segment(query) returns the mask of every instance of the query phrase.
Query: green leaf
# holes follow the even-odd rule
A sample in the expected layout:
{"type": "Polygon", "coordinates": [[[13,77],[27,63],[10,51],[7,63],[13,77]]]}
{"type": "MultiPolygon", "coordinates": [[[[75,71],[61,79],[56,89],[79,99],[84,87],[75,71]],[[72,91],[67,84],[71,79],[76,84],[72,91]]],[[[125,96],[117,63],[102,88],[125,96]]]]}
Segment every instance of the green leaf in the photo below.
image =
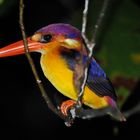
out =
{"type": "Polygon", "coordinates": [[[140,17],[140,8],[131,1],[129,0],[125,0],[120,6],[116,12],[114,16],[114,20],[113,20],[111,25],[104,38],[100,52],[98,54],[98,58],[103,61],[105,62],[105,66],[104,66],[106,70],[111,76],[112,79],[118,75],[121,75],[127,77],[139,78],[140,76],[140,17]]]}
{"type": "Polygon", "coordinates": [[[4,0],[0,0],[0,4],[1,6],[4,2],[4,0]]]}

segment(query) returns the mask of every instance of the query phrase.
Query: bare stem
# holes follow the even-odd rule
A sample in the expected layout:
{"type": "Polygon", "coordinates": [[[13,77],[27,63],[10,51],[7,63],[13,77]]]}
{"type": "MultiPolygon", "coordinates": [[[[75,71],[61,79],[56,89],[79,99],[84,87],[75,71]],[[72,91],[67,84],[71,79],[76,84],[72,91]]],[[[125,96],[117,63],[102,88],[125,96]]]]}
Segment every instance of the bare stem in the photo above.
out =
{"type": "Polygon", "coordinates": [[[19,14],[19,21],[22,34],[25,51],[25,54],[31,67],[32,71],[37,83],[40,90],[40,92],[44,100],[50,109],[61,118],[65,121],[69,121],[68,122],[71,120],[66,120],[68,119],[64,117],[60,111],[58,111],[51,101],[46,92],[38,74],[34,63],[32,58],[29,52],[27,38],[26,40],[26,35],[24,26],[23,21],[23,14],[24,4],[23,0],[20,0],[20,4],[19,9],[20,13],[19,14]]]}
{"type": "Polygon", "coordinates": [[[129,110],[125,112],[124,111],[124,115],[127,119],[128,118],[133,115],[139,113],[140,113],[140,101],[138,104],[129,110]]]}
{"type": "MultiPolygon", "coordinates": [[[[88,74],[88,70],[90,62],[90,61],[92,58],[92,54],[94,46],[95,45],[91,44],[91,41],[90,43],[86,35],[87,18],[89,4],[89,0],[85,0],[85,4],[83,12],[83,16],[82,29],[82,36],[84,40],[86,46],[88,50],[88,57],[87,62],[83,68],[84,69],[83,72],[81,80],[82,78],[83,80],[81,86],[80,84],[80,88],[79,92],[80,91],[78,95],[78,103],[79,105],[82,101],[82,99],[84,92],[85,86],[87,79],[88,74]]],[[[81,64],[82,66],[82,63],[81,64]]]]}
{"type": "Polygon", "coordinates": [[[86,35],[86,31],[87,21],[87,16],[88,12],[89,0],[85,0],[85,4],[83,12],[82,25],[82,36],[86,44],[90,43],[89,42],[89,41],[86,35]]]}
{"type": "Polygon", "coordinates": [[[104,2],[102,6],[101,10],[99,14],[99,16],[95,25],[94,28],[93,36],[91,42],[94,43],[96,42],[97,35],[102,24],[104,16],[105,16],[105,13],[108,7],[109,0],[104,0],[104,2]]]}
{"type": "MultiPolygon", "coordinates": [[[[104,15],[107,8],[107,5],[109,0],[104,0],[104,2],[100,13],[96,24],[95,26],[95,30],[93,35],[93,39],[91,40],[88,39],[86,35],[87,18],[87,17],[89,5],[89,0],[85,0],[85,4],[83,12],[82,29],[82,36],[84,40],[84,42],[88,50],[88,56],[87,61],[84,67],[82,68],[84,69],[83,72],[81,79],[83,79],[82,84],[80,84],[80,90],[77,91],[79,91],[78,96],[77,104],[81,106],[82,99],[84,92],[85,87],[88,75],[88,71],[90,62],[92,58],[93,50],[95,46],[95,39],[97,35],[97,33],[101,24],[103,20],[104,15]]],[[[87,113],[82,113],[86,111],[82,110],[81,111],[80,113],[86,114],[87,113]]],[[[90,111],[87,112],[90,113],[91,109],[90,111]]],[[[87,115],[89,115],[88,113],[87,115]]],[[[82,63],[81,64],[82,66],[82,63]]],[[[76,113],[76,110],[75,111],[76,113]]]]}
{"type": "Polygon", "coordinates": [[[113,109],[110,107],[104,107],[106,108],[96,109],[85,109],[81,108],[78,110],[77,108],[76,112],[76,116],[83,119],[90,119],[103,116],[107,115],[107,112],[109,112],[113,109]]]}

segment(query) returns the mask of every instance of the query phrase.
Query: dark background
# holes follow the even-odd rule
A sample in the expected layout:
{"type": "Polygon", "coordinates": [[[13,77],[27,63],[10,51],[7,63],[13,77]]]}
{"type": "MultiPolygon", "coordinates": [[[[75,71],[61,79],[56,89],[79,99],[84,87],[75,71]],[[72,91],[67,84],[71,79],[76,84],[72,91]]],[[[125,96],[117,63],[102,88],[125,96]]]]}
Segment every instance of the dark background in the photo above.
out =
{"type": "MultiPolygon", "coordinates": [[[[104,138],[108,138],[133,137],[140,137],[140,115],[135,115],[131,117],[124,123],[117,122],[113,120],[108,116],[94,119],[90,120],[84,120],[76,119],[74,125],[70,128],[66,127],[61,119],[49,110],[41,97],[40,92],[36,84],[32,73],[29,65],[24,55],[7,58],[1,58],[0,61],[0,139],[16,139],[20,140],[33,139],[50,139],[54,138],[65,139],[73,139],[77,137],[88,139],[92,139],[104,137],[104,138]]],[[[72,16],[75,11],[82,10],[84,2],[84,0],[71,0],[67,1],[63,0],[29,0],[25,2],[25,16],[24,18],[25,22],[26,32],[28,36],[32,35],[36,30],[42,27],[52,23],[61,22],[69,23],[72,16]]],[[[11,2],[7,2],[1,7],[0,14],[0,46],[2,47],[9,44],[22,39],[18,21],[19,17],[19,13],[18,0],[13,1],[11,2]]],[[[39,59],[41,54],[32,54],[38,70],[42,80],[49,95],[53,98],[53,95],[57,94],[57,91],[53,87],[44,77],[40,68],[39,59]]],[[[135,98],[139,97],[139,95],[135,96],[133,95],[128,101],[124,107],[127,109],[130,105],[135,103],[135,98]]],[[[140,3],[139,0],[135,0],[134,3],[140,7],[140,3]]],[[[118,1],[114,7],[121,5],[121,1],[118,1]]],[[[137,86],[136,91],[140,93],[139,86],[137,86]]]]}

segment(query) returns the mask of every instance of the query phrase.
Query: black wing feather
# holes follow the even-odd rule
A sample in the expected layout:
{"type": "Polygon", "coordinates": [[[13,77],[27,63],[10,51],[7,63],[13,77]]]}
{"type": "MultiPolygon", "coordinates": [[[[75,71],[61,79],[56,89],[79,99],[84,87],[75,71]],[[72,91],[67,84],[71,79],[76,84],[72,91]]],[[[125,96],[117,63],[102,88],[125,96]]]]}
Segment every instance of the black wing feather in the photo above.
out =
{"type": "Polygon", "coordinates": [[[91,81],[91,77],[87,79],[87,86],[92,90],[99,96],[103,97],[104,96],[108,96],[115,100],[116,102],[117,98],[117,97],[113,86],[111,82],[108,78],[104,77],[93,76],[91,81]]]}

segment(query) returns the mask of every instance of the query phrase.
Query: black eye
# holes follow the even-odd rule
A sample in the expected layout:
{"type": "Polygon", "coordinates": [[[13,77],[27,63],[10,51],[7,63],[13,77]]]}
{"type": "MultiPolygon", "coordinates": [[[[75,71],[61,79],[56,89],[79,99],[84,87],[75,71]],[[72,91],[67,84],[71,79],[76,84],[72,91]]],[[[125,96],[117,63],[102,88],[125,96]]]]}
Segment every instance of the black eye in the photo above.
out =
{"type": "Polygon", "coordinates": [[[46,34],[48,35],[43,35],[41,38],[41,42],[43,43],[47,43],[51,41],[52,37],[52,35],[50,34],[46,34]]]}

